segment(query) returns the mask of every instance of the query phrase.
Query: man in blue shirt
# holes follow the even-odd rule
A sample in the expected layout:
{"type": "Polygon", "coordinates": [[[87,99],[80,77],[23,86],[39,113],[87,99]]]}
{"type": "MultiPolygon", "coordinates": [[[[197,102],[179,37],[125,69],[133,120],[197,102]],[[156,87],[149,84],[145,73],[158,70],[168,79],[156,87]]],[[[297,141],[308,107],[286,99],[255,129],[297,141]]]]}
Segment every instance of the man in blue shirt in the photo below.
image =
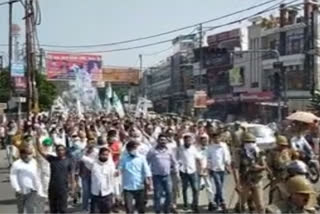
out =
{"type": "Polygon", "coordinates": [[[135,205],[138,213],[145,213],[145,200],[144,193],[145,185],[149,190],[151,182],[151,171],[148,165],[146,158],[143,156],[139,155],[137,151],[138,143],[134,141],[130,141],[126,146],[127,151],[121,159],[119,165],[119,169],[122,173],[124,196],[126,212],[129,213],[134,213],[133,200],[135,200],[135,205]]]}
{"type": "Polygon", "coordinates": [[[158,138],[158,142],[157,146],[148,153],[147,158],[148,162],[151,167],[153,179],[154,193],[154,204],[156,213],[161,213],[161,200],[164,191],[165,196],[164,213],[170,213],[170,208],[172,201],[172,190],[170,173],[172,171],[176,173],[178,172],[178,166],[175,158],[172,152],[166,147],[167,141],[167,136],[160,134],[158,138]]]}

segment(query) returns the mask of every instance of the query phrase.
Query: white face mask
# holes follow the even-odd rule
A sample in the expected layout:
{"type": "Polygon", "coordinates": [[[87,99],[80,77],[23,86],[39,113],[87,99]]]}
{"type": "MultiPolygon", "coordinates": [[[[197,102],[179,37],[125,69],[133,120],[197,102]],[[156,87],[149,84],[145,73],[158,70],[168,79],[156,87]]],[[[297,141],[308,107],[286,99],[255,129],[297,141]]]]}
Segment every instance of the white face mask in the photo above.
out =
{"type": "Polygon", "coordinates": [[[259,152],[260,151],[258,145],[257,147],[256,143],[246,143],[245,142],[244,147],[247,151],[252,151],[259,152]]]}
{"type": "Polygon", "coordinates": [[[137,156],[138,153],[137,150],[132,150],[134,151],[130,151],[129,154],[133,156],[137,156]]]}

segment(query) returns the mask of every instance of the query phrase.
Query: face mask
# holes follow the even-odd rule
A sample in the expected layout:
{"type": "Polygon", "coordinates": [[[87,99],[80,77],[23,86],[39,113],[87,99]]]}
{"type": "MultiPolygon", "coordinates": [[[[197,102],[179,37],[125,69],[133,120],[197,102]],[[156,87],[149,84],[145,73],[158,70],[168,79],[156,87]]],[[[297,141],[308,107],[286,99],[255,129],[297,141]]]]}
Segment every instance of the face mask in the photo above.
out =
{"type": "Polygon", "coordinates": [[[25,157],[23,161],[27,163],[31,161],[32,157],[32,155],[27,155],[29,156],[25,157]]]}
{"type": "Polygon", "coordinates": [[[191,144],[184,144],[185,148],[190,148],[191,144]]]}
{"type": "Polygon", "coordinates": [[[137,154],[137,150],[134,150],[128,153],[132,156],[137,156],[138,152],[137,154]]]}
{"type": "Polygon", "coordinates": [[[99,157],[99,161],[104,163],[105,162],[109,159],[105,158],[103,158],[99,157]]]}
{"type": "Polygon", "coordinates": [[[247,151],[252,151],[259,152],[259,150],[258,146],[254,143],[246,143],[245,142],[244,147],[247,151]]]}

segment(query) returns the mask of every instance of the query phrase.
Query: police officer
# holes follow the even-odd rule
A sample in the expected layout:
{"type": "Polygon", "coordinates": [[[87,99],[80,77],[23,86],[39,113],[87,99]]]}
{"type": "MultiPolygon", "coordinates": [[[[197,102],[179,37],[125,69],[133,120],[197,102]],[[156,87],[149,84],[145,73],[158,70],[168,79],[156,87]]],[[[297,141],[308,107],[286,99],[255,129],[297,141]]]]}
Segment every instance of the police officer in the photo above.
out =
{"type": "Polygon", "coordinates": [[[276,137],[276,141],[277,147],[270,151],[268,155],[268,159],[267,160],[268,166],[271,172],[269,179],[270,179],[270,183],[266,186],[270,186],[269,199],[269,204],[271,204],[273,200],[279,200],[283,199],[282,194],[285,179],[288,177],[287,168],[287,167],[290,163],[292,160],[292,156],[294,152],[290,147],[289,143],[286,137],[280,135],[276,137]]]}
{"type": "Polygon", "coordinates": [[[310,201],[315,194],[315,193],[314,189],[312,185],[304,176],[298,175],[293,177],[292,177],[287,181],[286,185],[288,196],[288,198],[276,204],[274,204],[268,207],[267,210],[268,213],[278,213],[276,214],[286,213],[293,214],[293,213],[297,214],[297,213],[301,214],[308,213],[316,213],[314,208],[310,203],[310,201]]]}
{"type": "Polygon", "coordinates": [[[235,177],[236,189],[239,194],[240,199],[239,204],[240,212],[245,212],[245,206],[249,198],[251,198],[255,207],[256,208],[248,207],[256,210],[251,210],[260,213],[264,213],[263,187],[262,185],[263,173],[266,169],[266,162],[264,156],[256,144],[256,140],[255,136],[250,133],[245,132],[242,138],[243,143],[241,148],[236,156],[235,167],[239,170],[232,170],[235,174],[234,179],[235,177]]]}

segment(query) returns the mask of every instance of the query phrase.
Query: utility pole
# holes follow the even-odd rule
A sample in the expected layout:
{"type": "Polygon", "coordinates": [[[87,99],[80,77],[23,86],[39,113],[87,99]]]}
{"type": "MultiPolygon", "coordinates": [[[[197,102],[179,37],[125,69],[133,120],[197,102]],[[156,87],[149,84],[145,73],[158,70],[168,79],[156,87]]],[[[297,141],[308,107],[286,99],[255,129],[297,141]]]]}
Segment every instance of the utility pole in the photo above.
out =
{"type": "Polygon", "coordinates": [[[203,78],[202,77],[203,73],[202,75],[203,65],[203,52],[202,48],[203,38],[203,28],[201,23],[199,26],[199,89],[202,89],[203,78]]]}
{"type": "Polygon", "coordinates": [[[32,0],[25,0],[25,23],[26,43],[26,72],[27,92],[27,109],[28,117],[33,107],[33,74],[32,55],[32,50],[31,52],[32,46],[32,26],[31,19],[32,13],[31,15],[32,0]]]}
{"type": "MultiPolygon", "coordinates": [[[[139,67],[140,71],[140,75],[139,76],[141,75],[142,78],[143,74],[143,58],[142,54],[139,54],[139,59],[140,69],[139,67]]],[[[143,91],[142,89],[143,93],[144,98],[145,97],[147,96],[147,92],[146,85],[147,87],[146,81],[143,81],[143,87],[142,85],[143,91]]]]}
{"type": "Polygon", "coordinates": [[[9,30],[8,28],[9,33],[8,44],[9,42],[8,51],[8,66],[10,77],[10,97],[12,96],[14,89],[14,85],[12,83],[11,77],[12,59],[12,40],[13,42],[12,35],[12,17],[13,5],[16,1],[14,0],[13,1],[9,1],[9,30]]]}
{"type": "Polygon", "coordinates": [[[27,92],[27,104],[28,114],[32,111],[38,112],[38,96],[36,84],[36,58],[34,42],[35,40],[34,34],[35,28],[35,22],[34,13],[33,0],[25,0],[25,14],[26,48],[26,70],[27,92]]]}
{"type": "MultiPolygon", "coordinates": [[[[287,77],[286,73],[285,68],[283,65],[283,63],[279,63],[278,68],[280,71],[279,77],[280,77],[280,93],[278,97],[278,113],[279,121],[280,123],[282,119],[283,109],[281,103],[282,99],[284,107],[287,107],[287,77]],[[282,90],[283,93],[281,93],[282,90]]],[[[287,23],[287,15],[288,11],[285,4],[281,4],[280,7],[280,29],[284,27],[287,23]]],[[[280,56],[282,56],[286,55],[286,32],[284,31],[280,31],[280,42],[279,40],[280,45],[279,50],[280,56]]]]}

